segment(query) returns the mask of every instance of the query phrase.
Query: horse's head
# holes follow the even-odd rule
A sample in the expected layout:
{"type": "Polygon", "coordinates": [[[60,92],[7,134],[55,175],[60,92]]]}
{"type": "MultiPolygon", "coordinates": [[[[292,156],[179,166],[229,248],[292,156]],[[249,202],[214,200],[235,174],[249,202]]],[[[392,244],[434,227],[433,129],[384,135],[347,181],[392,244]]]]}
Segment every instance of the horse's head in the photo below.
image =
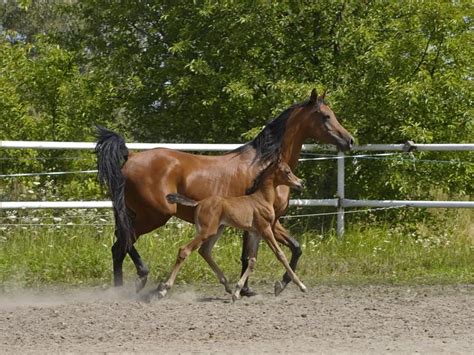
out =
{"type": "Polygon", "coordinates": [[[296,176],[292,171],[288,164],[283,162],[278,162],[274,174],[274,186],[283,185],[289,186],[290,188],[294,188],[301,191],[304,187],[304,181],[296,176]]]}
{"type": "Polygon", "coordinates": [[[301,109],[298,113],[304,121],[304,128],[308,137],[312,138],[322,143],[331,144],[335,144],[341,151],[350,150],[354,143],[354,139],[350,133],[339,123],[334,113],[329,106],[326,105],[324,101],[325,93],[318,97],[316,90],[313,89],[309,100],[305,103],[301,105],[301,109]]]}

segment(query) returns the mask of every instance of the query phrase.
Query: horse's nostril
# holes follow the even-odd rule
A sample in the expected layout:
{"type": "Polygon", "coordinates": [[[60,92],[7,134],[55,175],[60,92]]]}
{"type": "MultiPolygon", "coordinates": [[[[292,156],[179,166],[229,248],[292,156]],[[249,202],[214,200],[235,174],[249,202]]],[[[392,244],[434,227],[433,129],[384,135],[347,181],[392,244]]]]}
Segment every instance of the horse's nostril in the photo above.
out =
{"type": "Polygon", "coordinates": [[[349,146],[352,147],[354,146],[355,142],[354,138],[352,136],[349,141],[349,146]]]}

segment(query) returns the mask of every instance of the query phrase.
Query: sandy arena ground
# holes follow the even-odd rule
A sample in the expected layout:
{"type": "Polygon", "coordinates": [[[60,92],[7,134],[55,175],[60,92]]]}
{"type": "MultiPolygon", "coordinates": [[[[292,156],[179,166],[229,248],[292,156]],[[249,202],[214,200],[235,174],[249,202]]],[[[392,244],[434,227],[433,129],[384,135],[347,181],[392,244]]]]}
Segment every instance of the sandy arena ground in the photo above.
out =
{"type": "Polygon", "coordinates": [[[433,353],[472,354],[474,350],[474,285],[462,286],[434,286],[412,287],[368,286],[360,287],[338,286],[310,286],[308,293],[303,294],[292,285],[278,297],[271,295],[271,285],[256,286],[261,295],[232,304],[229,296],[216,286],[194,288],[189,286],[176,286],[166,299],[154,300],[150,303],[139,302],[129,286],[121,290],[74,290],[62,293],[45,292],[38,294],[26,291],[0,296],[0,353],[103,352],[205,353],[383,353],[433,353]]]}

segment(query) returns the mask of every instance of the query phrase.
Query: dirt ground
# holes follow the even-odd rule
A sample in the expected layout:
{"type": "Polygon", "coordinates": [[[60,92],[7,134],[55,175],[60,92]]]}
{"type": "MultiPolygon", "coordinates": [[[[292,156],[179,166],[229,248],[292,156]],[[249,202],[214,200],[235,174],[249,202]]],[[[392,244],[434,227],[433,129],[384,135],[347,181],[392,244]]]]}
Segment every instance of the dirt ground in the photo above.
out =
{"type": "Polygon", "coordinates": [[[93,289],[35,293],[23,290],[18,292],[0,295],[0,353],[51,352],[142,352],[169,353],[352,353],[433,353],[472,354],[474,347],[474,285],[454,286],[393,287],[389,286],[312,286],[305,295],[292,285],[278,297],[273,297],[271,285],[260,285],[255,288],[261,295],[231,303],[231,298],[216,286],[176,286],[166,298],[146,303],[138,301],[130,286],[119,291],[93,289]]]}

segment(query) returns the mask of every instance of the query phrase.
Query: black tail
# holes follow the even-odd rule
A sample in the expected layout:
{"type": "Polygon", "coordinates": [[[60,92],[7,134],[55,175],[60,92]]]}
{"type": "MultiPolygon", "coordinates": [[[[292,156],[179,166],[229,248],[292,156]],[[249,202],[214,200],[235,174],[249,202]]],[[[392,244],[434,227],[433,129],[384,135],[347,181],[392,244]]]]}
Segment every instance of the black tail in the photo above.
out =
{"type": "Polygon", "coordinates": [[[168,194],[166,197],[167,201],[171,203],[175,203],[188,206],[192,206],[193,207],[198,205],[200,203],[196,201],[186,197],[180,194],[175,193],[173,194],[168,194]]]}
{"type": "Polygon", "coordinates": [[[105,128],[97,125],[97,144],[95,150],[97,157],[98,178],[101,185],[107,187],[113,203],[114,213],[117,232],[117,237],[127,252],[132,245],[132,238],[134,232],[128,208],[125,203],[125,178],[122,174],[121,170],[122,164],[128,160],[128,150],[125,144],[124,138],[116,133],[105,128]]]}

